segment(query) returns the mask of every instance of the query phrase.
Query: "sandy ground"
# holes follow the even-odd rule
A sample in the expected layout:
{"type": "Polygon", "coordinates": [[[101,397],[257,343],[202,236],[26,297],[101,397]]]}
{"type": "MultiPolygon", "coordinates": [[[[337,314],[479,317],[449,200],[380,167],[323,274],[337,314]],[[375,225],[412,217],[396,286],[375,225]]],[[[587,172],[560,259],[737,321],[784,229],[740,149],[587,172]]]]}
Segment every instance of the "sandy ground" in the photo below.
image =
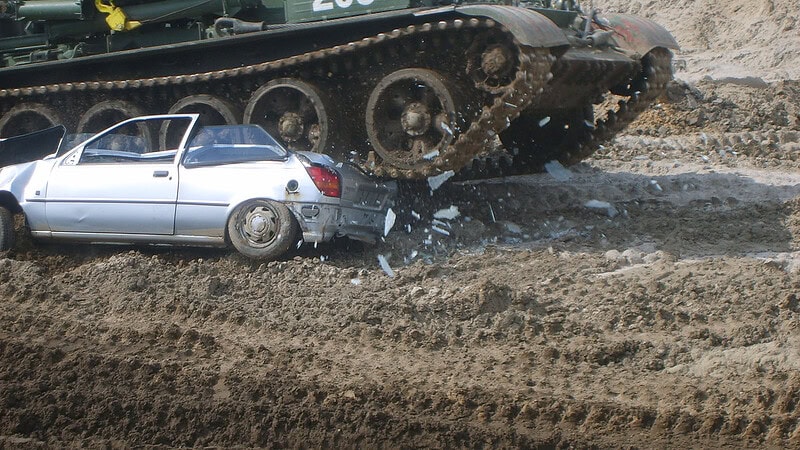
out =
{"type": "MultiPolygon", "coordinates": [[[[560,173],[445,185],[435,192],[405,185],[394,231],[377,247],[344,242],[304,248],[280,261],[260,264],[217,250],[21,245],[0,258],[0,447],[244,446],[257,447],[776,448],[800,448],[800,90],[797,56],[786,66],[775,63],[771,72],[750,72],[764,83],[743,83],[715,75],[713,61],[691,66],[670,89],[667,97],[592,159],[560,173]],[[460,216],[433,222],[435,212],[457,206],[460,216]],[[395,274],[391,278],[377,263],[383,254],[395,274]]],[[[685,47],[677,58],[704,60],[685,18],[695,10],[695,22],[729,23],[736,8],[773,7],[763,26],[792,19],[777,2],[730,2],[715,13],[695,2],[625,2],[629,9],[671,25],[685,47]]],[[[611,10],[613,1],[594,4],[611,10]]]]}

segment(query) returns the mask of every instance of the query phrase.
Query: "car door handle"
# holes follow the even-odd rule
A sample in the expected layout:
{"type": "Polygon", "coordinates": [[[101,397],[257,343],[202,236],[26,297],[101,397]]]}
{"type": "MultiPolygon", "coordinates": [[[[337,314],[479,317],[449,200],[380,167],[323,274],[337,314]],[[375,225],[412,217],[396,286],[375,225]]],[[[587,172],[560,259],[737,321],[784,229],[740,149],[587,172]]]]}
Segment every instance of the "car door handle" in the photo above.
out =
{"type": "Polygon", "coordinates": [[[164,170],[158,170],[153,172],[153,177],[167,177],[169,174],[169,172],[164,170]]]}

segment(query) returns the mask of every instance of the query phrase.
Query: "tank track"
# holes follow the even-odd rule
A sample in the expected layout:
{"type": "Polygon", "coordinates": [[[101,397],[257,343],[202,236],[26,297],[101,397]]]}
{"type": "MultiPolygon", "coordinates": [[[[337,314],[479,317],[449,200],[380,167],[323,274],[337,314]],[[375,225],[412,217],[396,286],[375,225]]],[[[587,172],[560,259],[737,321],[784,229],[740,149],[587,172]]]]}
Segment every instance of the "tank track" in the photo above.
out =
{"type": "Polygon", "coordinates": [[[404,178],[411,179],[425,177],[449,170],[458,171],[478,155],[485,152],[487,147],[498,133],[506,128],[526,107],[532,103],[536,95],[540,94],[552,75],[550,68],[555,59],[547,49],[522,49],[519,59],[520,65],[516,73],[514,80],[490,106],[484,106],[477,120],[473,121],[467,131],[461,134],[454,144],[448,146],[432,164],[422,170],[403,170],[392,168],[387,170],[378,168],[375,172],[380,175],[387,175],[392,178],[404,178]]]}
{"type": "Polygon", "coordinates": [[[530,105],[552,77],[550,69],[556,59],[547,48],[532,49],[521,45],[506,28],[499,25],[491,19],[472,19],[466,20],[459,19],[413,25],[341,45],[280,59],[251,65],[205,72],[148,78],[121,80],[72,82],[0,90],[0,98],[33,99],[46,95],[99,95],[106,93],[124,93],[129,97],[140,94],[147,94],[152,89],[179,88],[185,91],[203,83],[226,83],[244,77],[262,76],[308,65],[317,65],[318,69],[328,70],[325,61],[335,58],[351,56],[372,51],[375,47],[408,38],[415,39],[414,45],[427,39],[435,39],[434,33],[470,28],[480,31],[499,28],[517,53],[518,63],[516,73],[508,85],[486,97],[490,100],[483,105],[476,105],[480,110],[470,122],[468,127],[430,163],[418,168],[402,169],[377,161],[373,152],[359,159],[363,168],[378,176],[406,179],[419,179],[451,170],[457,171],[478,155],[486,151],[487,146],[499,132],[506,128],[524,109],[530,105]]]}
{"type": "Polygon", "coordinates": [[[595,123],[590,138],[580,143],[580,147],[577,152],[567,154],[562,162],[568,164],[574,164],[586,158],[595,152],[602,143],[610,140],[620,131],[625,128],[632,122],[666,91],[667,85],[673,79],[672,68],[672,54],[668,49],[656,48],[645,55],[642,61],[642,79],[635,80],[633,84],[635,90],[627,100],[620,100],[617,104],[617,109],[607,111],[606,118],[595,123]]]}
{"type": "MultiPolygon", "coordinates": [[[[458,179],[470,179],[509,176],[542,171],[544,164],[555,159],[565,165],[571,165],[586,159],[598,150],[602,144],[612,139],[632,122],[666,91],[667,84],[672,80],[672,54],[668,49],[656,48],[643,57],[641,76],[632,82],[626,99],[619,100],[614,107],[605,112],[605,118],[595,121],[592,112],[586,113],[582,119],[586,125],[580,129],[570,128],[569,134],[560,143],[561,147],[547,147],[545,143],[540,152],[511,154],[508,149],[501,149],[474,159],[472,163],[458,174],[458,179]]],[[[568,73],[570,68],[561,68],[568,73]]]]}

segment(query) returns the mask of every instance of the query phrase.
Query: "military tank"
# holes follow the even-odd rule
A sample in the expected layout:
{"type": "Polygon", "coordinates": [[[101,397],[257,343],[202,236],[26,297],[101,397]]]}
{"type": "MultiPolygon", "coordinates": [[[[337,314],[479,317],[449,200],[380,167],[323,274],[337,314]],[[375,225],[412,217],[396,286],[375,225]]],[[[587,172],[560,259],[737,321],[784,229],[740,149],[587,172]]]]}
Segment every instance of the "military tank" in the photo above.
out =
{"type": "MultiPolygon", "coordinates": [[[[542,0],[509,4],[465,1],[447,5],[431,0],[0,0],[0,137],[9,137],[63,123],[73,133],[94,133],[127,117],[159,113],[198,112],[205,124],[258,123],[292,149],[323,151],[349,160],[378,176],[414,180],[452,171],[495,175],[536,171],[553,159],[569,164],[583,159],[632,120],[661,94],[672,77],[671,52],[679,46],[663,27],[641,17],[585,11],[574,1],[542,0]]],[[[146,136],[165,147],[175,145],[175,133],[168,126],[148,131],[146,136]]]]}

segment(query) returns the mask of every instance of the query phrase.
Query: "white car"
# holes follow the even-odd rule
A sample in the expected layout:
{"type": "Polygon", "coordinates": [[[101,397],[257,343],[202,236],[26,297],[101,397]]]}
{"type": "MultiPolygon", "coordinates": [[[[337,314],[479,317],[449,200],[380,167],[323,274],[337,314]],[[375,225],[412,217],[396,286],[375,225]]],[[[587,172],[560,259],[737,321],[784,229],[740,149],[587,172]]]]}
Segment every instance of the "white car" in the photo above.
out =
{"type": "MultiPolygon", "coordinates": [[[[57,151],[52,138],[48,139],[51,154],[39,160],[0,168],[0,250],[9,250],[14,244],[13,214],[23,213],[32,237],[37,240],[79,241],[97,243],[131,243],[212,246],[232,246],[248,257],[259,259],[275,259],[301,240],[312,243],[327,241],[338,235],[373,242],[384,233],[385,217],[397,191],[396,183],[374,180],[352,165],[336,162],[324,154],[288,151],[258,125],[200,126],[198,114],[175,114],[141,117],[127,120],[99,133],[70,149],[57,151]]],[[[6,153],[26,140],[25,136],[3,140],[0,146],[6,153]]]]}

